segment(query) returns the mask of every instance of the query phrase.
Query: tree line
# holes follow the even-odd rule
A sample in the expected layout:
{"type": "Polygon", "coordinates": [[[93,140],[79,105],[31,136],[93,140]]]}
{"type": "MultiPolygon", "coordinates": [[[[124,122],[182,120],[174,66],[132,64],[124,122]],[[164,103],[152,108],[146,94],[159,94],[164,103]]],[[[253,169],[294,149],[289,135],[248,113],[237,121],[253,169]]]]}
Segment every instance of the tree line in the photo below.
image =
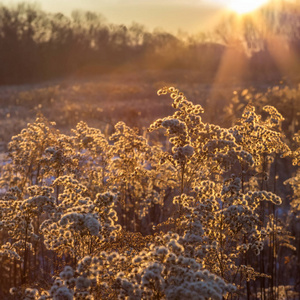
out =
{"type": "Polygon", "coordinates": [[[135,23],[129,26],[109,24],[101,14],[92,12],[74,11],[70,17],[59,13],[54,14],[43,11],[37,5],[22,3],[15,6],[0,5],[0,84],[13,84],[35,82],[70,75],[93,75],[116,70],[163,69],[195,69],[203,71],[203,79],[208,81],[214,79],[224,60],[230,54],[232,58],[240,57],[237,61],[232,59],[233,75],[238,75],[240,60],[247,62],[243,77],[251,80],[265,78],[271,74],[272,79],[280,78],[283,74],[282,65],[287,69],[295,70],[287,75],[296,74],[299,67],[298,56],[300,41],[297,31],[299,17],[297,5],[286,4],[279,7],[271,6],[261,11],[261,23],[257,23],[250,15],[237,24],[237,17],[233,15],[226,16],[211,33],[200,33],[196,35],[177,36],[160,30],[149,31],[142,25],[135,23]],[[276,42],[281,37],[280,46],[284,42],[293,54],[292,59],[286,59],[290,52],[281,51],[281,65],[277,63],[278,57],[274,56],[271,40],[276,42]]]}

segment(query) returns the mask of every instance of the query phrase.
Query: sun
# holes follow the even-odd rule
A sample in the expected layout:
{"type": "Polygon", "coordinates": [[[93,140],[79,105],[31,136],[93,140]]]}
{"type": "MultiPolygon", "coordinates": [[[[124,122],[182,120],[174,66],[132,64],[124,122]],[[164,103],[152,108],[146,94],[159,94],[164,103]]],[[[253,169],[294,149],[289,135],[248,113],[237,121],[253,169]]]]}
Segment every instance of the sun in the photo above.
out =
{"type": "Polygon", "coordinates": [[[228,8],[234,11],[239,14],[243,14],[251,12],[259,8],[268,2],[270,2],[267,0],[230,0],[229,3],[228,8]]]}

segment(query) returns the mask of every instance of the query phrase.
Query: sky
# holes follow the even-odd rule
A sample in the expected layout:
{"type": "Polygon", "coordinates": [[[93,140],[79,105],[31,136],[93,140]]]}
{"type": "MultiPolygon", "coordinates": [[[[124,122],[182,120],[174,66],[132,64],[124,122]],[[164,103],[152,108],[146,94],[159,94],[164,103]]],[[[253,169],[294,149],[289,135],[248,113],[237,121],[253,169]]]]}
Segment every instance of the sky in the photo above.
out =
{"type": "Polygon", "coordinates": [[[200,31],[212,29],[217,23],[220,13],[228,0],[39,0],[35,1],[13,0],[0,0],[0,3],[7,4],[15,4],[19,2],[25,2],[38,3],[43,10],[54,12],[61,12],[69,15],[72,11],[77,9],[82,10],[88,10],[101,13],[105,17],[108,22],[119,24],[130,25],[133,21],[142,24],[149,30],[157,28],[166,30],[177,34],[178,29],[192,33],[196,33],[200,31]]]}

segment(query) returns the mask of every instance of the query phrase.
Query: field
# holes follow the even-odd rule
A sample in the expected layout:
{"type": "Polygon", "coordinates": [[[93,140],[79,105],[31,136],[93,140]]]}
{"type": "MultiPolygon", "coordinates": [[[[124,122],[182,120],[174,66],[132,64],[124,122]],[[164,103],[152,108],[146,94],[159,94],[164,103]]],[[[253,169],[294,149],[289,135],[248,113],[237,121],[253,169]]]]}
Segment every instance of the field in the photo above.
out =
{"type": "MultiPolygon", "coordinates": [[[[8,142],[12,136],[19,132],[27,123],[33,121],[37,113],[42,113],[50,120],[56,122],[59,128],[65,132],[81,120],[85,121],[91,126],[103,129],[107,126],[110,131],[115,123],[122,120],[130,126],[147,127],[157,118],[167,116],[171,111],[169,100],[157,97],[157,90],[165,86],[174,86],[185,92],[189,99],[204,106],[207,112],[205,119],[221,124],[225,122],[223,117],[224,109],[231,101],[234,91],[240,91],[250,85],[246,83],[237,85],[231,82],[219,83],[201,83],[198,79],[203,73],[189,70],[157,71],[128,72],[115,72],[88,79],[69,78],[55,80],[38,84],[13,86],[9,85],[0,87],[0,112],[1,116],[0,125],[0,140],[3,144],[8,142]]],[[[266,90],[269,86],[265,83],[260,85],[255,83],[257,91],[266,90]]]]}
{"type": "Polygon", "coordinates": [[[213,33],[190,35],[181,34],[175,35],[159,30],[148,31],[141,25],[134,23],[130,26],[110,24],[98,13],[77,11],[69,15],[47,13],[34,4],[23,3],[8,7],[0,5],[0,299],[9,300],[225,300],[255,299],[266,300],[300,299],[300,75],[300,9],[298,1],[271,1],[245,16],[238,10],[246,8],[236,1],[236,13],[227,15],[213,33]]]}
{"type": "Polygon", "coordinates": [[[1,88],[2,137],[3,151],[9,155],[1,154],[1,212],[2,244],[0,252],[2,258],[2,297],[9,299],[93,299],[126,299],[173,299],[190,297],[197,300],[204,292],[204,298],[220,299],[224,298],[298,299],[299,249],[298,211],[299,175],[294,166],[299,164],[299,139],[297,135],[300,93],[297,87],[289,87],[282,82],[273,87],[260,86],[250,87],[219,84],[214,86],[197,82],[197,73],[178,71],[160,73],[152,71],[138,73],[109,74],[89,79],[72,78],[33,85],[8,86],[1,88]],[[272,105],[281,107],[286,120],[272,105]],[[167,86],[179,86],[187,98],[175,88],[167,86]],[[284,97],[287,101],[276,102],[284,97]],[[7,286],[11,287],[9,297],[7,286]]]}

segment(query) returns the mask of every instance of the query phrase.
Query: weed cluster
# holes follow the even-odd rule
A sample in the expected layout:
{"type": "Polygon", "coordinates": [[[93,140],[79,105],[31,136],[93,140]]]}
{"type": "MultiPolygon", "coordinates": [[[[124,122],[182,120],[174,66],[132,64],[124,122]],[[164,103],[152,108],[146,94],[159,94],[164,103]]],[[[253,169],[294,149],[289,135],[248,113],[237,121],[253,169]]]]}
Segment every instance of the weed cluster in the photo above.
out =
{"type": "MultiPolygon", "coordinates": [[[[281,160],[290,161],[299,166],[299,147],[292,151],[286,143],[281,127],[283,116],[270,104],[263,108],[266,117],[259,115],[251,103],[246,106],[239,121],[229,128],[203,122],[201,115],[205,112],[201,105],[195,105],[176,89],[172,87],[159,90],[158,95],[170,94],[175,114],[154,122],[143,136],[122,122],[116,124],[110,137],[80,121],[70,135],[60,133],[51,122],[40,116],[12,139],[8,146],[8,161],[3,167],[0,183],[5,192],[0,203],[1,259],[0,287],[3,296],[9,297],[7,287],[11,286],[10,293],[15,299],[219,299],[245,298],[279,299],[279,295],[284,288],[278,272],[284,272],[281,255],[295,250],[293,239],[277,210],[282,201],[275,188],[278,175],[272,168],[281,160]],[[149,137],[159,131],[167,136],[169,145],[154,144],[149,137]],[[269,189],[272,180],[274,189],[269,189]]],[[[295,199],[292,203],[294,213],[299,215],[299,173],[289,181],[294,189],[295,199]]],[[[289,288],[289,293],[296,297],[297,291],[289,288]]],[[[300,142],[297,134],[294,141],[300,142]]]]}

